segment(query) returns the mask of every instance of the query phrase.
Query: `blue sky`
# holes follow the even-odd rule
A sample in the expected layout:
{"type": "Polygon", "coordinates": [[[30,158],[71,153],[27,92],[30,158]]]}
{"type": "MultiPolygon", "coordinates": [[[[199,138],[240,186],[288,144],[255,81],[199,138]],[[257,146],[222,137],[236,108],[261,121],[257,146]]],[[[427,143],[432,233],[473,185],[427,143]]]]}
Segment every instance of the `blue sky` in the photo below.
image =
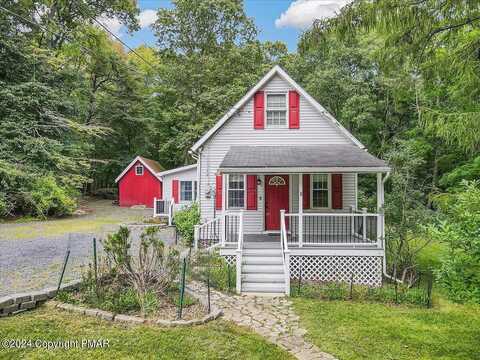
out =
{"type": "MultiPolygon", "coordinates": [[[[346,4],[350,0],[244,0],[244,5],[247,15],[253,18],[260,32],[259,37],[260,41],[282,41],[286,43],[290,51],[296,51],[297,43],[298,39],[302,32],[309,27],[315,18],[327,17],[334,16],[335,12],[342,6],[346,4]]],[[[127,34],[125,28],[115,19],[102,19],[103,23],[110,28],[110,30],[122,38],[123,41],[131,47],[136,47],[142,44],[155,45],[155,38],[149,25],[155,20],[156,10],[161,7],[171,8],[173,4],[168,0],[139,0],[139,7],[141,12],[140,19],[141,29],[133,34],[127,34]]]]}

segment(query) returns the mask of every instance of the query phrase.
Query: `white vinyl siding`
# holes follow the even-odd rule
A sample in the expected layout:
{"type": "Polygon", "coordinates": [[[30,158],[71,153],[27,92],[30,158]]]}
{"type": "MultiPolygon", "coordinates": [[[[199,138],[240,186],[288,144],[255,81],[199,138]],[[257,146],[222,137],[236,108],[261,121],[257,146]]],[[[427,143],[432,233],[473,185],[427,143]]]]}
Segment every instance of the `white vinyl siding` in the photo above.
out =
{"type": "MultiPolygon", "coordinates": [[[[246,103],[236,114],[232,116],[218,132],[204,144],[201,154],[200,185],[201,216],[203,220],[212,219],[215,213],[214,204],[215,177],[219,166],[231,146],[236,146],[301,145],[344,144],[354,144],[347,136],[323,114],[318,112],[304,97],[300,96],[300,128],[293,131],[287,127],[267,127],[262,130],[254,130],[253,125],[253,98],[246,103]]],[[[264,184],[262,179],[262,183],[257,189],[257,210],[247,210],[244,214],[245,233],[252,233],[264,231],[264,184]]],[[[277,74],[261,89],[267,93],[286,93],[293,88],[277,74]]],[[[344,175],[344,187],[353,186],[353,174],[344,175]]],[[[354,200],[348,199],[343,201],[346,207],[354,200]]],[[[297,196],[298,188],[292,187],[293,195],[297,196]]],[[[297,175],[292,175],[289,179],[295,179],[297,175]]],[[[344,197],[349,195],[344,192],[344,197]]]]}
{"type": "Polygon", "coordinates": [[[197,172],[196,168],[186,170],[177,172],[172,174],[166,175],[162,177],[163,195],[163,199],[170,201],[172,197],[172,180],[179,180],[179,192],[180,190],[179,199],[179,204],[175,204],[175,208],[178,209],[195,201],[196,201],[197,191],[197,172]],[[190,182],[192,189],[192,200],[187,200],[182,196],[186,193],[182,194],[182,183],[187,183],[185,182],[190,182]]]}

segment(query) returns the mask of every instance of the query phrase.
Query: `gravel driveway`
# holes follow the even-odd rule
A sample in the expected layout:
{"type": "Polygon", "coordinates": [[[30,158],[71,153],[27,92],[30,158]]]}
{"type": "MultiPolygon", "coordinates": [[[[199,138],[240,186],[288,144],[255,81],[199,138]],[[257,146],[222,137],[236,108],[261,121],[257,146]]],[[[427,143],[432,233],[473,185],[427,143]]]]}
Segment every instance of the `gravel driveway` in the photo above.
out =
{"type": "MultiPolygon", "coordinates": [[[[108,201],[97,201],[85,205],[92,209],[91,213],[78,218],[78,221],[70,219],[29,223],[0,224],[0,296],[12,293],[29,291],[57,285],[67,249],[71,252],[64,280],[66,281],[81,277],[82,272],[86,271],[93,258],[93,237],[103,238],[109,233],[116,230],[120,224],[150,215],[152,210],[146,209],[127,209],[114,206],[108,201]],[[8,234],[12,234],[10,240],[8,234]]],[[[137,243],[142,229],[134,226],[131,230],[132,242],[137,243]]],[[[97,240],[97,248],[102,251],[101,242],[97,240]]]]}

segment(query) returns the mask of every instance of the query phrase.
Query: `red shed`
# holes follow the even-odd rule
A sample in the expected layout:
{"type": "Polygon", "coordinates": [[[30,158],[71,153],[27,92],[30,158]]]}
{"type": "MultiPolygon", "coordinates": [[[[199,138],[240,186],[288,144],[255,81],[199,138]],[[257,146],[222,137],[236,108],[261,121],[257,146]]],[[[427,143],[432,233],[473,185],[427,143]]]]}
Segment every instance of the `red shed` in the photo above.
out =
{"type": "Polygon", "coordinates": [[[144,205],[149,208],[153,208],[153,202],[155,197],[162,198],[162,182],[156,174],[163,170],[159,162],[139,156],[137,156],[115,180],[118,185],[119,201],[119,205],[122,206],[127,207],[135,205],[144,205]]]}

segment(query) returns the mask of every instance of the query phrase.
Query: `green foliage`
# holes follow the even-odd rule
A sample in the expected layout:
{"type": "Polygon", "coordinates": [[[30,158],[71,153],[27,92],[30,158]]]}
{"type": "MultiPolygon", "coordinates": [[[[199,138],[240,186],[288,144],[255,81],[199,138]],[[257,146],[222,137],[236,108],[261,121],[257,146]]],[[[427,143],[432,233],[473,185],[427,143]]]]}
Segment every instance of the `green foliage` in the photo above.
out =
{"type": "Polygon", "coordinates": [[[53,176],[46,176],[37,179],[33,184],[30,194],[33,210],[34,208],[34,215],[43,218],[50,216],[58,217],[72,214],[76,207],[76,203],[67,189],[60,187],[53,176]]]}
{"type": "Polygon", "coordinates": [[[447,188],[459,186],[462,180],[474,180],[480,178],[480,156],[478,156],[469,162],[463,165],[459,166],[452,171],[446,174],[440,179],[439,184],[444,187],[447,188]]]}
{"type": "Polygon", "coordinates": [[[128,287],[134,290],[142,315],[148,314],[158,304],[152,296],[166,296],[169,288],[171,288],[178,274],[179,268],[179,255],[178,251],[165,245],[158,235],[159,228],[155,226],[150,226],[145,229],[140,236],[140,242],[138,245],[138,254],[134,257],[130,252],[132,246],[132,242],[130,238],[130,232],[127,227],[121,227],[116,233],[108,235],[107,239],[103,242],[104,248],[108,261],[111,265],[111,270],[116,276],[124,280],[128,287]]]}
{"type": "Polygon", "coordinates": [[[459,302],[473,302],[480,303],[480,185],[479,181],[462,182],[462,188],[455,193],[438,196],[436,200],[441,212],[442,217],[437,225],[433,225],[429,228],[431,236],[448,247],[448,253],[443,257],[441,266],[437,271],[437,276],[439,281],[447,291],[449,298],[459,302]]]}
{"type": "Polygon", "coordinates": [[[174,213],[174,220],[177,230],[180,234],[185,245],[191,247],[193,243],[194,235],[194,226],[200,223],[200,213],[199,208],[197,202],[190,205],[174,213]]]}
{"type": "Polygon", "coordinates": [[[216,252],[199,252],[195,254],[195,258],[191,259],[188,268],[189,272],[188,276],[196,280],[202,281],[205,285],[208,279],[212,287],[222,291],[229,291],[234,292],[236,288],[236,267],[228,264],[223,256],[221,256],[216,252]]]}
{"type": "Polygon", "coordinates": [[[363,301],[378,302],[390,304],[408,304],[422,306],[427,306],[427,295],[426,288],[416,287],[409,288],[400,284],[397,289],[397,297],[395,294],[395,289],[393,285],[387,284],[377,288],[358,285],[354,285],[351,292],[349,283],[332,282],[322,283],[312,283],[302,284],[299,291],[298,285],[293,280],[291,283],[291,295],[294,297],[302,297],[314,299],[328,300],[332,301],[336,300],[351,301],[363,301]]]}
{"type": "Polygon", "coordinates": [[[387,250],[388,262],[390,266],[395,265],[397,273],[402,280],[408,280],[412,284],[415,280],[416,257],[420,250],[429,244],[429,237],[421,237],[425,233],[422,227],[430,221],[431,214],[426,205],[425,195],[426,191],[419,182],[418,171],[424,164],[417,141],[403,141],[398,143],[396,148],[392,149],[387,156],[392,169],[389,186],[390,190],[386,196],[385,216],[388,220],[386,231],[387,250]]]}

